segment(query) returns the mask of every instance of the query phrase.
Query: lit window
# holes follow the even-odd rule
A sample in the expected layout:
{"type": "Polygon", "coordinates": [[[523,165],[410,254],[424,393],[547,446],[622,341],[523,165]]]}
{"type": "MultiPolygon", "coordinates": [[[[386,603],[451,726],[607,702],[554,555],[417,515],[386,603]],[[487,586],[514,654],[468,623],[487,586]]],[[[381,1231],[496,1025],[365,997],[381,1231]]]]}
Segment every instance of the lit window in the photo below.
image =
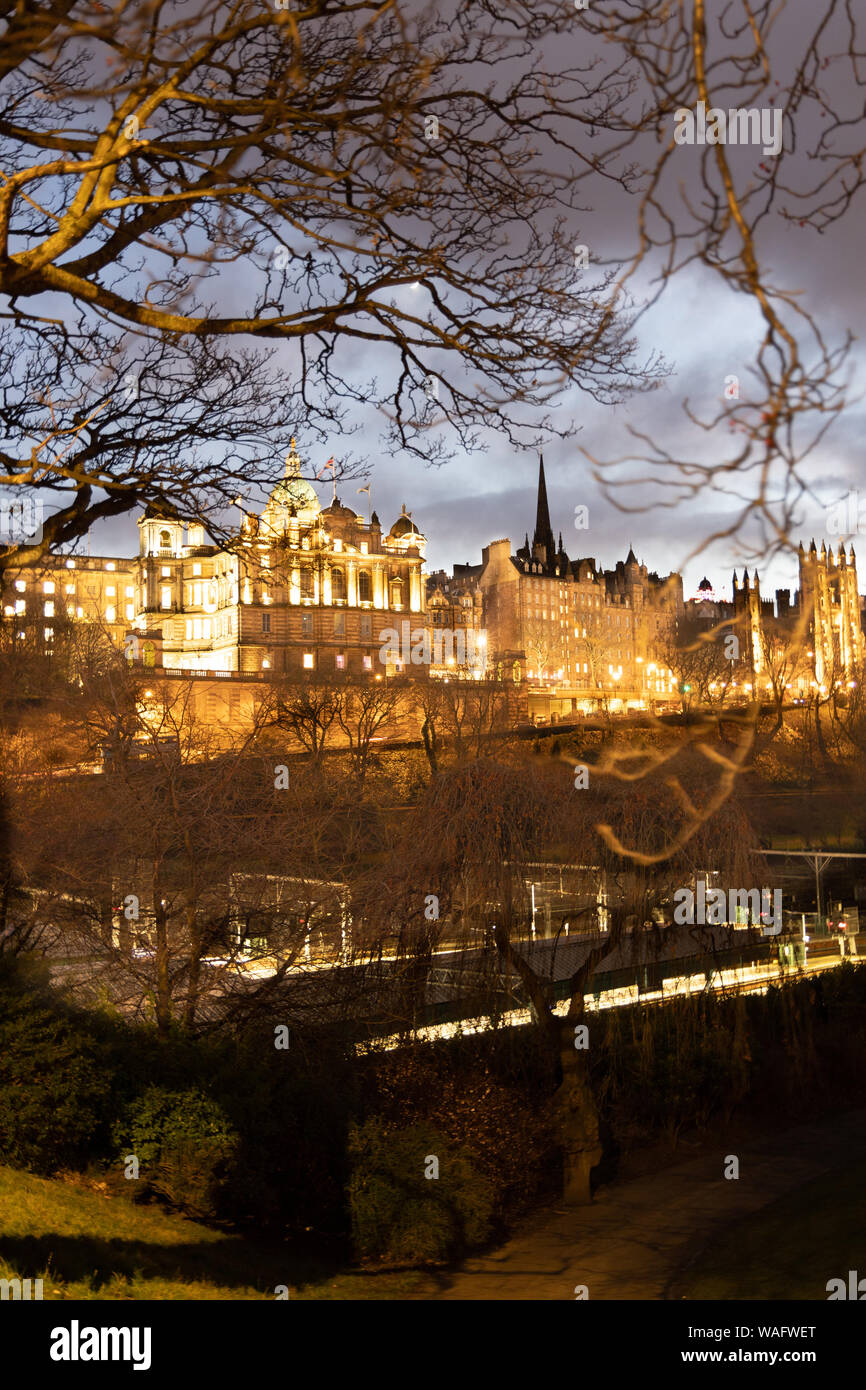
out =
{"type": "Polygon", "coordinates": [[[372,657],[369,655],[365,655],[363,658],[363,669],[367,671],[372,671],[372,657]]]}
{"type": "Polygon", "coordinates": [[[15,588],[20,592],[25,592],[26,588],[26,582],[20,579],[15,582],[15,588]]]}
{"type": "Polygon", "coordinates": [[[54,617],[54,601],[49,600],[44,603],[44,615],[47,617],[54,617]]]}
{"type": "Polygon", "coordinates": [[[47,642],[51,642],[53,638],[54,632],[53,628],[49,627],[44,627],[44,640],[47,642]]]}
{"type": "Polygon", "coordinates": [[[339,652],[336,656],[336,670],[344,670],[346,662],[345,655],[339,652]]]}
{"type": "Polygon", "coordinates": [[[105,616],[108,623],[114,623],[116,619],[116,610],[112,605],[106,608],[105,616]]]}
{"type": "Polygon", "coordinates": [[[78,619],[82,618],[84,613],[83,607],[79,606],[75,609],[75,614],[78,619]]]}
{"type": "Polygon", "coordinates": [[[106,570],[110,572],[115,571],[116,567],[114,562],[108,562],[106,565],[106,570]]]}
{"type": "Polygon", "coordinates": [[[16,610],[10,605],[6,605],[4,608],[4,614],[7,616],[13,616],[16,610]]]}
{"type": "Polygon", "coordinates": [[[110,597],[116,597],[116,586],[108,586],[106,589],[106,595],[110,597]]]}
{"type": "Polygon", "coordinates": [[[262,669],[270,669],[271,664],[269,658],[263,658],[262,663],[262,669]]]}
{"type": "Polygon", "coordinates": [[[66,569],[75,569],[75,561],[71,559],[66,561],[66,569]]]}
{"type": "Polygon", "coordinates": [[[53,581],[45,581],[43,587],[43,592],[46,594],[53,594],[55,591],[55,585],[53,581]]]}
{"type": "Polygon", "coordinates": [[[191,641],[192,635],[192,620],[188,619],[186,621],[186,639],[191,641]]]}
{"type": "Polygon", "coordinates": [[[172,595],[171,589],[168,585],[161,588],[161,607],[164,609],[168,609],[171,607],[172,595]]]}
{"type": "Polygon", "coordinates": [[[339,553],[342,552],[342,542],[341,538],[335,537],[333,543],[333,548],[335,553],[339,553]]]}
{"type": "Polygon", "coordinates": [[[69,584],[65,586],[65,592],[67,596],[74,595],[75,593],[75,584],[69,584]]]}
{"type": "MultiPolygon", "coordinates": [[[[193,586],[193,601],[195,606],[201,606],[202,600],[202,586],[200,583],[193,586]]],[[[249,601],[247,598],[245,601],[249,601]]]]}
{"type": "Polygon", "coordinates": [[[132,621],[134,617],[134,604],[127,604],[125,608],[125,617],[127,621],[132,621]]]}
{"type": "Polygon", "coordinates": [[[313,653],[305,652],[303,655],[303,669],[313,669],[314,663],[314,658],[313,653]]]}
{"type": "Polygon", "coordinates": [[[362,540],[360,544],[360,552],[365,555],[368,554],[368,543],[366,540],[362,540]]]}
{"type": "Polygon", "coordinates": [[[15,608],[14,610],[16,614],[20,615],[25,612],[26,605],[25,600],[17,600],[15,604],[15,608]]]}
{"type": "Polygon", "coordinates": [[[194,640],[201,640],[202,636],[202,621],[199,617],[193,620],[193,636],[194,640]]]}
{"type": "Polygon", "coordinates": [[[201,562],[197,562],[193,564],[193,576],[201,576],[202,572],[201,562]]]}
{"type": "Polygon", "coordinates": [[[134,598],[134,585],[127,585],[125,588],[125,594],[127,598],[134,598]]]}

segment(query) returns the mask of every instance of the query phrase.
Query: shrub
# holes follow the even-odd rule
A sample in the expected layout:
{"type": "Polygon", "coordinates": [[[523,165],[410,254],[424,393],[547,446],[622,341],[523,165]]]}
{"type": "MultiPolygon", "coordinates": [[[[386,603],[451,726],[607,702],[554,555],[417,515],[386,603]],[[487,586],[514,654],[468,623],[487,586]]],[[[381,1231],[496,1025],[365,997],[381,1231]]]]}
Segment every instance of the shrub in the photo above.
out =
{"type": "Polygon", "coordinates": [[[131,1154],[138,1159],[145,1188],[162,1196],[173,1206],[198,1219],[208,1219],[218,1214],[222,1189],[238,1145],[238,1138],[220,1106],[200,1091],[192,1088],[177,1092],[152,1085],[138,1098],[129,1104],[114,1129],[114,1139],[121,1163],[131,1154]]]}
{"type": "Polygon", "coordinates": [[[491,1234],[495,1192],[472,1151],[463,1146],[453,1146],[441,1132],[422,1123],[391,1131],[379,1119],[371,1118],[350,1128],[349,1152],[353,1165],[348,1191],[353,1236],[358,1253],[364,1259],[411,1265],[447,1262],[469,1247],[483,1243],[491,1234]],[[438,1178],[424,1175],[432,1157],[438,1159],[438,1178]]]}
{"type": "Polygon", "coordinates": [[[81,1163],[107,1140],[107,1118],[113,1077],[95,1038],[76,1020],[47,1008],[39,998],[12,987],[5,978],[0,989],[0,1160],[44,1175],[81,1163]]]}

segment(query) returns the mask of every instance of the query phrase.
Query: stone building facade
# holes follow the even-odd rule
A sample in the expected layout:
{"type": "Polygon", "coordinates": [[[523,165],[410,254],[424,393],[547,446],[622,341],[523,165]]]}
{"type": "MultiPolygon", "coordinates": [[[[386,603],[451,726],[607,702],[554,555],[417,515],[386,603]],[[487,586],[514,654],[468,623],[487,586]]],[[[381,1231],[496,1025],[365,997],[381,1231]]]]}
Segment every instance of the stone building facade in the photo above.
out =
{"type": "Polygon", "coordinates": [[[335,497],[323,508],[312,485],[301,477],[301,461],[293,441],[282,478],[261,514],[246,513],[236,539],[223,547],[208,543],[202,525],[186,525],[169,507],[151,506],[139,520],[139,556],[133,559],[50,556],[39,567],[9,574],[4,593],[4,617],[43,616],[49,642],[52,618],[61,603],[67,616],[100,623],[119,646],[157,656],[152,664],[194,672],[382,675],[399,671],[401,665],[381,661],[385,633],[407,619],[419,627],[425,623],[426,598],[423,568],[427,541],[405,508],[386,533],[374,511],[369,521],[335,497]]]}
{"type": "Polygon", "coordinates": [[[277,484],[262,514],[246,513],[236,543],[225,549],[205,544],[202,527],[189,526],[185,541],[181,521],[149,510],[140,521],[140,590],[136,626],[161,630],[165,667],[209,671],[345,674],[381,674],[387,669],[380,659],[384,632],[406,618],[423,625],[426,603],[422,573],[427,541],[405,509],[386,533],[374,511],[369,521],[335,498],[323,509],[311,483],[301,477],[301,460],[292,441],[283,479],[277,484]]]}
{"type": "Polygon", "coordinates": [[[775,599],[762,597],[758,572],[732,575],[732,601],[717,598],[707,578],[700,583],[697,597],[686,604],[687,611],[703,626],[716,630],[723,639],[728,631],[740,639],[742,676],[761,692],[769,679],[768,658],[774,644],[797,647],[791,667],[790,691],[802,696],[813,686],[820,688],[849,679],[863,662],[866,651],[854,548],[840,544],[837,556],[822,543],[819,551],[813,539],[808,549],[798,544],[799,588],[792,597],[790,589],[775,589],[775,599]]]}
{"type": "Polygon", "coordinates": [[[547,692],[550,713],[588,712],[602,704],[611,708],[637,707],[673,698],[673,677],[659,656],[664,637],[683,610],[682,578],[676,574],[661,578],[638,562],[633,550],[611,570],[602,570],[593,558],[570,558],[563,548],[561,532],[556,543],[550,521],[543,462],[540,461],[535,529],[531,546],[527,534],[523,546],[513,553],[510,539],[493,540],[484,550],[479,583],[492,663],[519,663],[529,686],[547,692]]]}

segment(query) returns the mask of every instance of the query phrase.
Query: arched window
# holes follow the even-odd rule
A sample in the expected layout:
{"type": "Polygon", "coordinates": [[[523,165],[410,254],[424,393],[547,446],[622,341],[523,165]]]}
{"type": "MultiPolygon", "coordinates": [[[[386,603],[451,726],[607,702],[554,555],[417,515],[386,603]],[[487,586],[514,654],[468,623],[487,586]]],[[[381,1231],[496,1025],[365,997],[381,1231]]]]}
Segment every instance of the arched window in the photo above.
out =
{"type": "Polygon", "coordinates": [[[397,607],[402,605],[403,586],[401,581],[398,579],[392,581],[390,587],[390,599],[392,607],[397,607]]]}
{"type": "Polygon", "coordinates": [[[370,573],[366,570],[360,570],[358,577],[358,594],[359,602],[372,602],[372,583],[370,573]]]}
{"type": "Polygon", "coordinates": [[[314,580],[313,571],[310,566],[302,566],[300,572],[300,592],[302,598],[312,598],[314,595],[314,580]]]}
{"type": "Polygon", "coordinates": [[[331,573],[331,589],[332,601],[345,600],[346,594],[346,587],[344,571],[338,568],[332,568],[331,573]]]}
{"type": "Polygon", "coordinates": [[[171,549],[172,540],[170,531],[166,529],[160,530],[159,541],[160,548],[165,549],[171,549]]]}

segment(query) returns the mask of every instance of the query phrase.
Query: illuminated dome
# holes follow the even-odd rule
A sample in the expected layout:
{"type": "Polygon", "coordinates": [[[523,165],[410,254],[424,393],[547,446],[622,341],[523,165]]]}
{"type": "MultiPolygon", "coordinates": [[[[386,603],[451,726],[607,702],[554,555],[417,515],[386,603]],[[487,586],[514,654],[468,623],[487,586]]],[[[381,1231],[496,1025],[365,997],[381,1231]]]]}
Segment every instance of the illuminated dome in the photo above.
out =
{"type": "Polygon", "coordinates": [[[411,514],[407,512],[404,502],[400,517],[396,520],[391,529],[389,535],[393,540],[402,540],[411,535],[422,536],[412,519],[411,514]]]}
{"type": "Polygon", "coordinates": [[[295,449],[295,441],[292,437],[290,451],[286,458],[284,478],[275,486],[262,516],[263,527],[275,533],[285,533],[288,528],[289,517],[296,516],[302,524],[309,525],[317,519],[321,510],[320,503],[312,484],[300,476],[301,460],[295,449]]]}

